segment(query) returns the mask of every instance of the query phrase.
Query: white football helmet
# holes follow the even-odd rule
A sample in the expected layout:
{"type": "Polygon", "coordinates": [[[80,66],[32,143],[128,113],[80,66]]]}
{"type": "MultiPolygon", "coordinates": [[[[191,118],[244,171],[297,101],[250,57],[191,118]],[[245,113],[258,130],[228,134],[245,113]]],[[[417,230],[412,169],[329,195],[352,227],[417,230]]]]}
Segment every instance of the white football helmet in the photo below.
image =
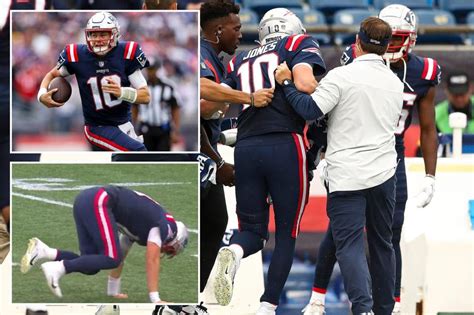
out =
{"type": "Polygon", "coordinates": [[[261,45],[263,45],[276,40],[279,40],[287,36],[298,34],[302,34],[307,33],[301,22],[299,18],[291,11],[285,8],[276,8],[270,10],[265,13],[260,22],[258,27],[259,37],[259,41],[261,45]]]}
{"type": "Polygon", "coordinates": [[[162,249],[163,253],[170,257],[173,257],[181,253],[187,245],[188,241],[188,238],[189,234],[187,228],[184,224],[184,223],[180,221],[176,221],[177,229],[177,233],[175,238],[171,241],[164,245],[162,249]]]}
{"type": "Polygon", "coordinates": [[[93,52],[98,55],[104,55],[108,52],[113,48],[117,46],[120,35],[120,28],[117,19],[112,14],[108,12],[103,11],[93,15],[88,21],[85,31],[86,41],[89,49],[93,52]],[[100,43],[102,40],[92,38],[92,34],[95,32],[110,32],[110,38],[108,42],[104,44],[100,43]]]}
{"type": "Polygon", "coordinates": [[[396,62],[408,54],[416,44],[417,32],[417,23],[415,13],[404,5],[397,4],[393,4],[386,7],[381,10],[378,17],[388,23],[392,29],[392,39],[388,46],[387,52],[383,56],[384,59],[388,59],[392,62],[396,62]]]}

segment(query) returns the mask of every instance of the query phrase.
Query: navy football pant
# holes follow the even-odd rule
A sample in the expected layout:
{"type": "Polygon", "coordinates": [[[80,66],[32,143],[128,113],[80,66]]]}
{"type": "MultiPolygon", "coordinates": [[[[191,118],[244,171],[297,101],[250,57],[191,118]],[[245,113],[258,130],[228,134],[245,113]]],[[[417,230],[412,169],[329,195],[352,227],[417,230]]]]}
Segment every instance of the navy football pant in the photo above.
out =
{"type": "Polygon", "coordinates": [[[306,156],[302,137],[296,134],[280,133],[248,138],[237,142],[235,153],[235,181],[237,204],[237,214],[239,222],[239,232],[232,237],[231,244],[239,244],[243,249],[246,257],[262,249],[268,237],[269,206],[266,199],[270,195],[273,201],[276,228],[275,239],[275,247],[269,268],[265,291],[260,300],[277,305],[292,264],[296,238],[298,234],[300,221],[307,201],[308,191],[306,156]]]}
{"type": "Polygon", "coordinates": [[[84,133],[86,138],[90,143],[93,146],[94,150],[101,151],[147,151],[144,144],[132,138],[123,132],[116,126],[87,126],[87,124],[84,128],[84,133]]]}
{"type": "Polygon", "coordinates": [[[58,250],[57,261],[64,260],[64,265],[67,273],[78,272],[91,275],[96,273],[103,269],[113,269],[119,266],[122,260],[122,253],[119,242],[117,225],[113,214],[108,205],[108,194],[104,189],[95,187],[82,191],[76,198],[74,204],[73,211],[79,243],[80,255],[68,251],[58,250]]]}
{"type": "MultiPolygon", "coordinates": [[[[402,262],[400,246],[402,227],[404,220],[404,215],[407,198],[407,184],[404,157],[404,150],[403,146],[400,150],[397,146],[397,153],[399,162],[396,171],[396,198],[392,230],[392,244],[395,252],[396,270],[395,292],[394,297],[398,298],[400,297],[402,262]]],[[[329,225],[325,236],[322,241],[318,252],[315,275],[313,286],[313,291],[318,291],[327,289],[332,271],[336,261],[335,254],[335,247],[331,232],[331,225],[329,225]]]]}
{"type": "Polygon", "coordinates": [[[394,252],[392,244],[392,229],[393,213],[395,205],[395,175],[385,182],[377,186],[367,189],[355,191],[338,191],[329,194],[327,210],[330,219],[333,239],[336,246],[336,258],[339,263],[343,277],[345,289],[352,303],[352,313],[357,314],[373,311],[378,315],[390,315],[394,307],[395,262],[394,252]],[[364,226],[366,227],[370,256],[370,274],[368,267],[364,244],[364,226]]]}

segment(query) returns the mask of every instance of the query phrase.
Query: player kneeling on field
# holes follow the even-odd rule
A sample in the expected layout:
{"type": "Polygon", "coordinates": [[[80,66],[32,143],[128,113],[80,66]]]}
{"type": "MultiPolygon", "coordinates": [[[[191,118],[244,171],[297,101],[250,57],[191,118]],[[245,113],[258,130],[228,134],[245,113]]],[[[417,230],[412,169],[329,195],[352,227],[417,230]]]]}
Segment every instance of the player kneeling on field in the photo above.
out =
{"type": "Polygon", "coordinates": [[[146,266],[149,296],[151,303],[161,302],[158,290],[159,267],[161,254],[171,257],[175,256],[182,252],[188,243],[188,232],[186,226],[181,222],[176,220],[157,202],[145,194],[123,187],[110,185],[103,187],[95,187],[84,190],[76,197],[73,208],[73,212],[79,243],[80,255],[75,253],[50,247],[37,238],[30,239],[27,250],[21,261],[21,273],[27,273],[32,266],[42,262],[41,267],[46,278],[50,290],[58,297],[63,297],[59,284],[59,279],[66,274],[78,272],[88,275],[93,275],[104,269],[113,269],[109,276],[107,294],[119,298],[128,298],[120,290],[120,279],[124,260],[133,243],[137,243],[142,246],[146,246],[146,266]]]}

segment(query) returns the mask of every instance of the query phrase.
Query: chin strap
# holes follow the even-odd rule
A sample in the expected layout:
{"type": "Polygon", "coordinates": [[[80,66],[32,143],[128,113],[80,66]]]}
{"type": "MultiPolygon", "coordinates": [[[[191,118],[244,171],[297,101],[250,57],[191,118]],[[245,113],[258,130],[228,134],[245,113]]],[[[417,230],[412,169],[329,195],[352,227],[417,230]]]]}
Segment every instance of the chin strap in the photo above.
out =
{"type": "Polygon", "coordinates": [[[401,59],[403,63],[404,67],[404,71],[403,78],[402,82],[413,92],[414,92],[414,89],[407,83],[409,82],[406,82],[407,66],[405,59],[405,58],[402,57],[401,59]]]}

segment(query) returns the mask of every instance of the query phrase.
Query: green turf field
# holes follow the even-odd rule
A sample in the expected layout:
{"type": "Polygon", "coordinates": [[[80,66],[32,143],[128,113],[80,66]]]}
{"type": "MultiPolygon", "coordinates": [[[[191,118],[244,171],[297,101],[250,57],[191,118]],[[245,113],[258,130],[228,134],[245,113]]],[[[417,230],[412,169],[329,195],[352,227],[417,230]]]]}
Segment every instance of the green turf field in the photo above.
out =
{"type": "Polygon", "coordinates": [[[178,220],[183,221],[191,231],[188,246],[182,254],[172,259],[162,259],[160,277],[160,296],[164,301],[176,303],[198,302],[198,210],[198,164],[14,164],[12,168],[12,261],[14,265],[12,279],[13,303],[149,303],[145,266],[145,247],[134,245],[125,261],[125,266],[122,275],[122,291],[130,296],[127,300],[119,300],[106,296],[107,282],[107,270],[92,276],[75,273],[61,277],[60,284],[64,298],[58,298],[51,293],[40,268],[36,266],[26,275],[22,274],[18,264],[27,247],[28,239],[38,237],[51,247],[70,250],[78,253],[78,243],[72,213],[72,203],[79,191],[89,186],[112,184],[122,185],[144,193],[156,200],[178,220]]]}

